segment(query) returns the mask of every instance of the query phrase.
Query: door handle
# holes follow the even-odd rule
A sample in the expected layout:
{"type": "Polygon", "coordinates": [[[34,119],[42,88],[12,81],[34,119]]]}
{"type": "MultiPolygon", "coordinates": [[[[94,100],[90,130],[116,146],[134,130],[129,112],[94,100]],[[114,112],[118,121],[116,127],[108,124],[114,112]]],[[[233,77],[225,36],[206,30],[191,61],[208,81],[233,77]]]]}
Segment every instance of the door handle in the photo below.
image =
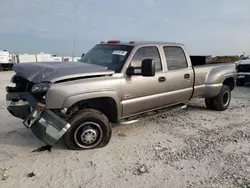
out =
{"type": "Polygon", "coordinates": [[[158,80],[159,82],[163,82],[167,79],[164,77],[159,77],[158,80]]]}
{"type": "Polygon", "coordinates": [[[186,79],[190,78],[190,74],[184,74],[184,78],[186,79]]]}

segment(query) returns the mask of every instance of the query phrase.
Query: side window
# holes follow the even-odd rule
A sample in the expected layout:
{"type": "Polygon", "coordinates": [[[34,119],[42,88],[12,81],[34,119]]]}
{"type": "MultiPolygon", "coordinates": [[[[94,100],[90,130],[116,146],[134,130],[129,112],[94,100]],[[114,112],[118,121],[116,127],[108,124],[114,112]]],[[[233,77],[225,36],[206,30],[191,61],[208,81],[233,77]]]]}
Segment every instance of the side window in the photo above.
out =
{"type": "Polygon", "coordinates": [[[162,69],[162,65],[159,53],[158,48],[154,46],[149,46],[147,47],[142,47],[137,50],[131,62],[131,66],[138,67],[140,67],[143,60],[149,58],[154,59],[155,63],[156,72],[157,71],[161,71],[162,69]]]}
{"type": "Polygon", "coordinates": [[[184,51],[183,50],[181,47],[172,47],[168,46],[170,47],[163,47],[164,52],[167,62],[168,71],[169,70],[176,70],[186,68],[188,67],[184,51]]]}

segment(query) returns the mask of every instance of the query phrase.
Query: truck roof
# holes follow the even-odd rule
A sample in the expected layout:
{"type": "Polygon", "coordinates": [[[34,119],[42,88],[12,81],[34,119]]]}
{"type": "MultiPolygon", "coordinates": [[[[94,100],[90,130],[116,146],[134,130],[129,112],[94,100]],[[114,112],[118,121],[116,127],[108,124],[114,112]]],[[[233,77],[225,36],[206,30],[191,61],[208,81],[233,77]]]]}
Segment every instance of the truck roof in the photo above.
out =
{"type": "Polygon", "coordinates": [[[131,46],[144,45],[165,45],[184,46],[184,44],[180,43],[171,42],[157,41],[134,41],[124,42],[117,40],[112,40],[105,42],[101,42],[101,44],[105,45],[109,44],[120,45],[127,45],[131,46]]]}

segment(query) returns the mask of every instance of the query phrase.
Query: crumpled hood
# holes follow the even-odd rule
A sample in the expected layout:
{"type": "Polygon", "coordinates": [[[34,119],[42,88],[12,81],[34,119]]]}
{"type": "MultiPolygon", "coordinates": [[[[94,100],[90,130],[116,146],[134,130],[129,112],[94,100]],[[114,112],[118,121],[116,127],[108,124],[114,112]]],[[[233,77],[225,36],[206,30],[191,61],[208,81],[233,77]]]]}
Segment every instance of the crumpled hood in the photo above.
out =
{"type": "Polygon", "coordinates": [[[114,71],[110,70],[109,71],[106,67],[80,62],[33,62],[31,63],[22,63],[16,64],[13,66],[13,70],[20,76],[34,83],[48,82],[53,82],[65,79],[80,77],[88,76],[103,75],[114,74],[114,71]]]}

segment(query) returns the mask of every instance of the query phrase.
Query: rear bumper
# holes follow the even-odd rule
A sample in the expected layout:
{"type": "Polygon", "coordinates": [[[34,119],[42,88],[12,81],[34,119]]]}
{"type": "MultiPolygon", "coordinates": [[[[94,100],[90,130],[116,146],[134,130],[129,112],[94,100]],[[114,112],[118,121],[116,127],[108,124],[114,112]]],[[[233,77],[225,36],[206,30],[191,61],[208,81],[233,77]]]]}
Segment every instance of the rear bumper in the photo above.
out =
{"type": "Polygon", "coordinates": [[[9,93],[5,96],[8,104],[7,110],[14,116],[23,119],[23,124],[33,132],[35,136],[45,143],[52,146],[65,134],[70,127],[70,124],[56,114],[52,110],[46,109],[44,104],[39,103],[30,93],[9,93]]]}

